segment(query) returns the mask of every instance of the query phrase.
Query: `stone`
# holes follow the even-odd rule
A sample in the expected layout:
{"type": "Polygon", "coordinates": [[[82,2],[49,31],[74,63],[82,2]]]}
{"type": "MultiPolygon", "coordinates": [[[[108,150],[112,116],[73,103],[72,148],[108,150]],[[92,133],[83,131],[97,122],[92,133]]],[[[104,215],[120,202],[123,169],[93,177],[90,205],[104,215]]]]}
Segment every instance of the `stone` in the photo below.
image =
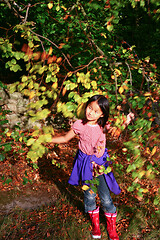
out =
{"type": "Polygon", "coordinates": [[[7,116],[8,124],[11,128],[18,124],[19,122],[20,124],[20,120],[18,116],[16,115],[18,114],[13,113],[15,114],[8,114],[7,116]]]}
{"type": "Polygon", "coordinates": [[[42,184],[38,186],[38,188],[33,186],[25,189],[21,191],[19,190],[13,190],[2,192],[1,191],[0,200],[0,215],[8,214],[12,212],[15,209],[20,209],[27,210],[36,209],[42,206],[47,205],[54,204],[60,196],[61,195],[59,190],[56,185],[52,184],[51,186],[42,184]]]}

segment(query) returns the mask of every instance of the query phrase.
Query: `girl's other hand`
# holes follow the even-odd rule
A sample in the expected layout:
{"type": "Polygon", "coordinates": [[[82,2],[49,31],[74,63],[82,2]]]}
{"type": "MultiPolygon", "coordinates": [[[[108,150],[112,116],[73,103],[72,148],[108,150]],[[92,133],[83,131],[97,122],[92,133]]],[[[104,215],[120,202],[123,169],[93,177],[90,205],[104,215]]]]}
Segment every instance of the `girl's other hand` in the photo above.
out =
{"type": "Polygon", "coordinates": [[[130,112],[132,113],[130,113],[127,115],[127,119],[124,124],[125,124],[127,127],[130,123],[135,117],[134,113],[130,112]]]}

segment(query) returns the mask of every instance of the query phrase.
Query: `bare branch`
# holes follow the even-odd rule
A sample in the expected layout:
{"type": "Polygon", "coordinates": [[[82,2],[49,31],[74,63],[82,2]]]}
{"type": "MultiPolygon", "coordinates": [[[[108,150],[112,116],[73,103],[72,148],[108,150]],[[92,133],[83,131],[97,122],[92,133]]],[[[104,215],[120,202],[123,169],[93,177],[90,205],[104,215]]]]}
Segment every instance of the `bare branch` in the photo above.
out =
{"type": "Polygon", "coordinates": [[[112,64],[109,64],[109,66],[114,75],[115,83],[115,89],[116,99],[117,104],[118,102],[118,89],[117,80],[117,76],[112,66],[112,64]]]}
{"type": "MultiPolygon", "coordinates": [[[[60,48],[53,42],[49,39],[48,38],[36,33],[30,29],[31,32],[40,38],[42,38],[46,40],[56,47],[58,49],[60,48]]],[[[74,69],[74,68],[69,61],[66,55],[62,52],[62,54],[67,61],[71,68],[74,69]]]]}
{"type": "Polygon", "coordinates": [[[130,92],[132,95],[132,85],[133,87],[132,75],[130,67],[127,61],[125,61],[125,63],[127,66],[129,71],[130,79],[131,88],[130,92]]]}
{"type": "Polygon", "coordinates": [[[31,5],[32,4],[28,4],[26,12],[26,14],[25,18],[23,22],[26,23],[28,16],[29,9],[31,5]]]}
{"type": "Polygon", "coordinates": [[[90,64],[91,66],[91,62],[92,64],[95,60],[100,59],[102,59],[104,57],[102,56],[98,57],[96,57],[90,61],[87,65],[84,66],[79,68],[80,69],[76,69],[73,73],[75,73],[79,71],[84,69],[85,68],[89,67],[90,64]]]}
{"type": "Polygon", "coordinates": [[[19,18],[23,21],[24,17],[25,16],[20,15],[18,11],[16,10],[14,6],[12,6],[12,4],[19,7],[20,8],[15,2],[16,1],[10,0],[11,1],[7,0],[1,0],[4,1],[6,3],[9,8],[13,13],[15,16],[19,18]]]}

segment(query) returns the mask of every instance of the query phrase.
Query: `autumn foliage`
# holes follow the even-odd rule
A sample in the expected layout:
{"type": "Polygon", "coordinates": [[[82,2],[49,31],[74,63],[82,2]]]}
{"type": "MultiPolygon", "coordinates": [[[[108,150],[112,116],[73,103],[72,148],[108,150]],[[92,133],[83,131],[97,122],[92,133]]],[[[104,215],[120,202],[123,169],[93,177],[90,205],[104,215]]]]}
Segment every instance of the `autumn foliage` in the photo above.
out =
{"type": "MultiPolygon", "coordinates": [[[[12,84],[8,86],[8,91],[12,92],[17,91],[21,92],[29,101],[26,112],[32,122],[41,122],[41,128],[36,127],[26,136],[23,130],[3,128],[6,113],[4,109],[0,109],[1,130],[0,161],[5,161],[6,157],[14,151],[13,145],[17,144],[20,150],[26,149],[27,161],[32,162],[35,169],[38,159],[42,158],[49,150],[49,144],[55,131],[51,124],[45,124],[59,113],[67,120],[81,117],[81,111],[88,98],[95,94],[102,94],[107,97],[110,103],[110,116],[109,123],[114,131],[110,132],[109,137],[118,144],[115,150],[112,144],[110,156],[116,171],[130,178],[127,191],[134,194],[139,200],[144,199],[146,205],[154,202],[156,212],[160,211],[156,208],[160,202],[158,188],[151,197],[150,190],[146,183],[158,180],[160,167],[159,162],[159,126],[160,122],[159,113],[159,100],[160,88],[158,80],[159,76],[159,68],[148,55],[141,59],[136,52],[136,46],[131,46],[123,39],[118,39],[117,34],[121,32],[117,25],[124,23],[121,15],[126,5],[128,9],[142,11],[145,17],[149,15],[155,23],[158,19],[159,5],[154,1],[150,1],[152,8],[148,8],[145,1],[124,0],[120,3],[113,1],[90,1],[78,1],[74,3],[69,1],[41,2],[33,1],[32,6],[27,5],[27,1],[23,1],[26,7],[23,11],[19,11],[19,4],[15,13],[12,1],[4,4],[3,18],[5,18],[5,11],[13,11],[14,24],[10,27],[3,26],[2,36],[0,39],[1,59],[4,68],[15,73],[22,73],[20,77],[12,84]],[[124,129],[124,123],[129,112],[133,112],[135,117],[131,124],[124,129]],[[119,158],[119,154],[126,160],[124,167],[119,158]]],[[[12,22],[9,15],[8,21],[12,22]]],[[[5,84],[0,84],[3,89],[5,84]]],[[[53,165],[58,163],[53,161],[53,165]]]]}

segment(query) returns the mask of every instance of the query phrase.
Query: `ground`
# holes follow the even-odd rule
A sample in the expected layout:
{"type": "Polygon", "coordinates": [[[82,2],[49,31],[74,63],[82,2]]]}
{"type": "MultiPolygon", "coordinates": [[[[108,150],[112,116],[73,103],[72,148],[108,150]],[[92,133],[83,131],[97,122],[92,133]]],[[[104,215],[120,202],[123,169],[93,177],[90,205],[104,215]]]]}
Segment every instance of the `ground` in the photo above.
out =
{"type": "MultiPolygon", "coordinates": [[[[7,239],[82,239],[91,240],[90,230],[91,232],[91,225],[88,215],[84,213],[83,200],[83,194],[81,186],[75,187],[68,184],[68,180],[72,169],[73,159],[77,150],[77,144],[78,140],[76,137],[67,144],[63,144],[56,146],[50,146],[49,152],[41,159],[37,163],[38,169],[33,168],[31,164],[27,162],[25,157],[27,150],[16,158],[12,156],[0,163],[0,172],[2,179],[0,183],[1,194],[0,201],[0,218],[1,228],[0,239],[7,239]],[[54,165],[52,163],[53,160],[57,160],[54,165]]],[[[151,215],[153,208],[149,209],[142,199],[127,191],[128,185],[130,180],[129,177],[115,172],[115,175],[120,184],[122,190],[121,194],[117,196],[112,194],[113,200],[118,209],[117,226],[117,231],[121,240],[136,240],[160,239],[160,234],[157,219],[151,219],[151,215]]],[[[102,235],[102,239],[107,239],[106,225],[104,216],[101,209],[100,216],[102,235]]],[[[150,193],[153,194],[157,189],[158,182],[151,183],[149,180],[143,184],[150,184],[150,193]]],[[[58,130],[57,135],[63,133],[63,130],[58,130]]],[[[99,198],[97,197],[98,204],[100,204],[99,198]]],[[[122,154],[119,161],[122,161],[122,154]]]]}

